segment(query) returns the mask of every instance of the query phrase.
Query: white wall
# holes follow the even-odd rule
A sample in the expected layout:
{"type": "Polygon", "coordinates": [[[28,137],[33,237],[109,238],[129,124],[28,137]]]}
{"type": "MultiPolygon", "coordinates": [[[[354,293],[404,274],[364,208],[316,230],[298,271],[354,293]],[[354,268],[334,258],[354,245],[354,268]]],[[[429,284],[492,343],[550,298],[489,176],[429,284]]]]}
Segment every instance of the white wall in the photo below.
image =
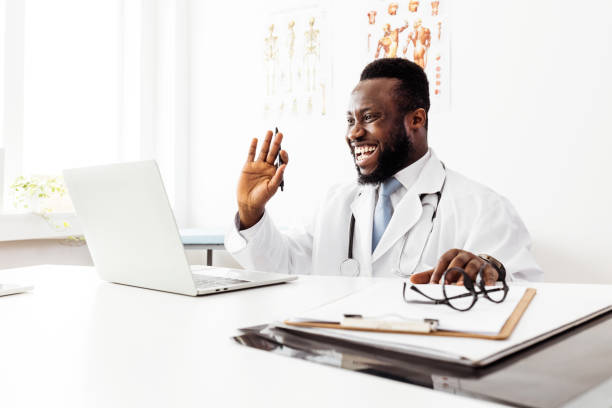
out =
{"type": "Polygon", "coordinates": [[[454,7],[452,46],[452,112],[432,118],[431,143],[450,166],[490,186],[510,198],[522,216],[533,237],[535,254],[545,271],[547,279],[612,283],[612,271],[608,264],[609,236],[612,231],[612,191],[605,178],[612,173],[612,164],[607,157],[612,148],[612,81],[610,77],[612,70],[612,3],[600,1],[573,2],[569,1],[526,1],[498,2],[462,1],[462,8],[454,7]]]}
{"type": "Polygon", "coordinates": [[[20,267],[45,264],[70,265],[93,265],[92,260],[86,245],[74,245],[71,241],[62,239],[39,239],[35,240],[0,241],[0,269],[20,267]]]}
{"type": "MultiPolygon", "coordinates": [[[[612,174],[612,162],[606,158],[612,148],[612,81],[609,74],[612,70],[612,3],[601,1],[511,1],[462,0],[453,2],[451,48],[451,110],[431,116],[430,124],[430,144],[448,166],[499,191],[513,202],[532,234],[535,254],[545,271],[547,280],[612,283],[607,260],[608,237],[612,231],[612,193],[605,176],[612,174]]],[[[250,138],[260,136],[275,124],[261,121],[260,99],[250,89],[261,86],[262,72],[259,62],[265,11],[259,3],[244,0],[228,3],[193,1],[191,5],[192,47],[191,73],[192,81],[190,158],[192,179],[190,225],[229,225],[235,211],[235,186],[250,138]]],[[[281,225],[304,223],[321,193],[336,181],[354,177],[354,170],[344,142],[344,111],[348,95],[363,68],[358,47],[359,19],[365,18],[359,2],[344,0],[325,3],[332,32],[333,67],[332,106],[328,118],[281,125],[287,136],[284,145],[291,157],[286,175],[287,191],[277,194],[268,208],[281,225]]],[[[267,2],[266,8],[288,8],[300,2],[267,2]]]]}

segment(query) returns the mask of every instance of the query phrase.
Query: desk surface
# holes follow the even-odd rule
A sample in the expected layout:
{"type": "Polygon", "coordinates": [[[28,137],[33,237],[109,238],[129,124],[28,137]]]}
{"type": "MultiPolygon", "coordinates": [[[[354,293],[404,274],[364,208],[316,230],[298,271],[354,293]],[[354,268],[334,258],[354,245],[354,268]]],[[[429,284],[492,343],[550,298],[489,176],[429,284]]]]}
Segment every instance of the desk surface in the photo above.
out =
{"type": "Polygon", "coordinates": [[[0,271],[0,283],[31,283],[36,286],[32,293],[0,297],[0,320],[2,327],[0,338],[0,390],[2,406],[13,407],[54,406],[69,407],[172,407],[233,406],[269,407],[273,406],[310,407],[314,405],[362,407],[403,405],[463,407],[492,406],[487,402],[470,399],[394,381],[267,353],[238,345],[230,339],[240,328],[283,318],[373,283],[373,278],[303,277],[294,283],[196,298],[111,284],[99,280],[93,268],[68,266],[41,266],[0,271]]]}

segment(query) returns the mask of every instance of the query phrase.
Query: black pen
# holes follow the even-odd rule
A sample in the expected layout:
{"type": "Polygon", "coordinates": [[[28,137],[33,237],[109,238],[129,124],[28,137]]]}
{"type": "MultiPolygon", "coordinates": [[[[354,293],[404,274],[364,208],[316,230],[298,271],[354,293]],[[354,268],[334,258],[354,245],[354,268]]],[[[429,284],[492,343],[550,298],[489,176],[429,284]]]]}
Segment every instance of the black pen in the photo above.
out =
{"type": "MultiPolygon", "coordinates": [[[[281,147],[279,144],[278,159],[278,160],[276,164],[275,164],[277,168],[281,166],[280,165],[284,164],[283,160],[280,153],[281,149],[281,147]]],[[[281,179],[280,187],[281,191],[284,191],[284,176],[282,180],[281,179]]],[[[278,133],[278,129],[279,128],[275,127],[274,138],[276,138],[276,136],[278,133]]]]}

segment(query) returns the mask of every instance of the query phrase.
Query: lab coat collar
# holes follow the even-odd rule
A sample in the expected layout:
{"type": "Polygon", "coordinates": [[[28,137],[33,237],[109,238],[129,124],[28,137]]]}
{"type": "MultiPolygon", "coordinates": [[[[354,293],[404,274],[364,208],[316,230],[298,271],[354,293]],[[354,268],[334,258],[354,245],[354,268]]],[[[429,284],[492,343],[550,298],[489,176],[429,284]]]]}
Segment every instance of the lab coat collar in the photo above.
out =
{"type": "Polygon", "coordinates": [[[373,213],[376,196],[376,186],[372,185],[360,185],[357,194],[353,200],[350,207],[355,220],[355,233],[353,257],[359,261],[361,270],[361,276],[371,276],[371,250],[373,217],[373,213]],[[359,248],[357,247],[358,242],[359,248]]]}
{"type": "MultiPolygon", "coordinates": [[[[413,186],[408,190],[395,209],[392,217],[387,228],[383,234],[379,243],[372,255],[372,263],[378,259],[394,245],[396,241],[405,235],[417,222],[421,218],[422,209],[421,196],[436,193],[441,191],[445,178],[445,170],[443,164],[431,149],[431,156],[424,166],[413,186]]],[[[371,233],[372,227],[370,224],[370,241],[371,243],[371,233]]],[[[370,213],[373,218],[373,206],[370,213]]]]}

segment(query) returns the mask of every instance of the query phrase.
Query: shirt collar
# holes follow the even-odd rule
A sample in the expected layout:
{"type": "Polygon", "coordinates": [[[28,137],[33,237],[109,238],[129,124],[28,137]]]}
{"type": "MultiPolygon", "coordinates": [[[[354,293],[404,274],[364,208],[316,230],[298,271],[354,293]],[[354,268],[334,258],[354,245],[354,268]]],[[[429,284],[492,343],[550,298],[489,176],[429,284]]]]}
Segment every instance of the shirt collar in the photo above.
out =
{"type": "Polygon", "coordinates": [[[406,190],[410,190],[417,180],[421,172],[430,158],[431,156],[431,152],[428,148],[428,151],[420,158],[415,162],[396,173],[394,176],[399,181],[406,190]]]}

